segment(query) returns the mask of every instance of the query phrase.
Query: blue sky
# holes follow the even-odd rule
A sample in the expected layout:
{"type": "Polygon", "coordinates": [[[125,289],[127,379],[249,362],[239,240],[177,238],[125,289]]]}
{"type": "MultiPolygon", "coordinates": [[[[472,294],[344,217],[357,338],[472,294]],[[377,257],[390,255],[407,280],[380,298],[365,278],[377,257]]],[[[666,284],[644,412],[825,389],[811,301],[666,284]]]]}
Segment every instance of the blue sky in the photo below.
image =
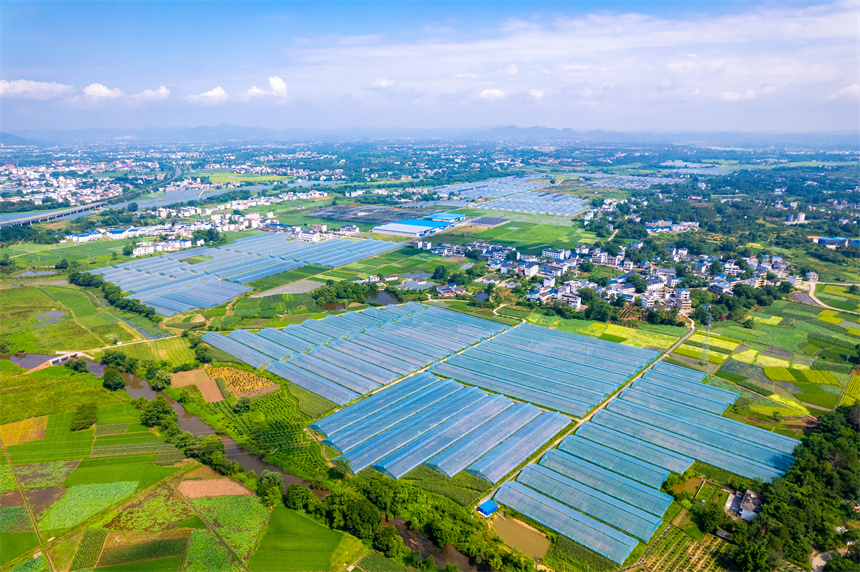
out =
{"type": "Polygon", "coordinates": [[[132,128],[229,124],[277,128],[412,127],[472,127],[496,125],[567,127],[579,130],[791,131],[856,130],[860,119],[860,4],[855,0],[836,2],[643,1],[472,2],[86,2],[5,2],[0,8],[0,120],[4,129],[115,127],[132,128]]]}

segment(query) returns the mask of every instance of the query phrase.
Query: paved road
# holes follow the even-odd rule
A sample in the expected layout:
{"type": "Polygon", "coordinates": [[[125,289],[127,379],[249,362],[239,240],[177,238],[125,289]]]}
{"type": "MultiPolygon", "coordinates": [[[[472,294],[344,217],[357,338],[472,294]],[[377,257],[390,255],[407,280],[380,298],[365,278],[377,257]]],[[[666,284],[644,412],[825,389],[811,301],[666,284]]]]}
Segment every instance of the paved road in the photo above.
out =
{"type": "Polygon", "coordinates": [[[824,283],[821,282],[817,283],[810,283],[810,288],[808,294],[816,303],[823,307],[827,309],[831,309],[837,311],[856,315],[860,315],[860,312],[845,310],[833,307],[826,304],[819,299],[815,295],[815,289],[818,284],[823,285],[830,285],[849,286],[857,284],[839,283],[824,283]]]}

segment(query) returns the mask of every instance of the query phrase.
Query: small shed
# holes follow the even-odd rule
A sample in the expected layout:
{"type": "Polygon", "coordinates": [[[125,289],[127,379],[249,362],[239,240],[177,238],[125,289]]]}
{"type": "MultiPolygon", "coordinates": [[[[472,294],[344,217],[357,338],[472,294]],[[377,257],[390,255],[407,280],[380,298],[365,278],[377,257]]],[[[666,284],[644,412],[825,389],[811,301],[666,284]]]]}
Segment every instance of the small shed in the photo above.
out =
{"type": "Polygon", "coordinates": [[[488,517],[494,513],[498,509],[498,505],[492,500],[487,500],[480,505],[478,505],[477,510],[483,517],[488,517]]]}

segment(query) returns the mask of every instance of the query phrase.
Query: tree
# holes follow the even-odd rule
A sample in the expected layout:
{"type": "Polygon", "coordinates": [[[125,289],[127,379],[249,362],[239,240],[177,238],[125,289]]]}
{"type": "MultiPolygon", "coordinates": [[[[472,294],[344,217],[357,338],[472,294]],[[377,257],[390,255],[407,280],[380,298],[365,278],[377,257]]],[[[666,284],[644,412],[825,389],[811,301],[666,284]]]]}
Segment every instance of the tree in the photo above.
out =
{"type": "Polygon", "coordinates": [[[134,248],[131,244],[127,244],[123,247],[123,251],[122,251],[125,256],[131,256],[133,253],[134,248]]]}
{"type": "MultiPolygon", "coordinates": [[[[141,423],[148,427],[153,427],[161,424],[162,421],[176,415],[172,408],[162,395],[158,395],[155,400],[148,402],[141,415],[141,423]]],[[[223,442],[221,446],[223,452],[223,442]]],[[[217,440],[220,444],[220,439],[217,440]]]]}
{"type": "Polygon", "coordinates": [[[629,284],[633,285],[636,293],[643,293],[647,291],[647,283],[643,277],[638,274],[630,274],[626,280],[629,284]]]}
{"type": "Polygon", "coordinates": [[[579,269],[583,272],[589,273],[593,271],[594,267],[593,263],[587,260],[580,264],[579,269]]]}
{"type": "Polygon", "coordinates": [[[71,422],[70,427],[72,431],[78,431],[87,429],[96,423],[97,413],[97,404],[94,402],[89,402],[79,406],[71,422]]]}
{"type": "Polygon", "coordinates": [[[251,408],[251,400],[247,397],[241,397],[236,404],[233,409],[234,413],[241,414],[250,410],[251,408]]]}
{"type": "Polygon", "coordinates": [[[69,267],[69,263],[67,259],[63,258],[62,260],[55,265],[55,269],[62,269],[60,270],[66,269],[69,267]]]}
{"type": "Polygon", "coordinates": [[[138,203],[136,202],[132,202],[128,204],[126,208],[128,212],[134,212],[138,211],[138,203]]]}
{"type": "Polygon", "coordinates": [[[444,266],[440,265],[434,269],[433,273],[430,278],[435,281],[439,281],[441,282],[446,280],[448,274],[447,270],[444,266]]]}
{"type": "Polygon", "coordinates": [[[161,391],[172,384],[172,377],[171,373],[163,369],[158,369],[149,381],[154,391],[161,391]]]}
{"type": "Polygon", "coordinates": [[[850,294],[855,295],[856,295],[860,294],[860,287],[857,286],[859,285],[853,284],[849,286],[847,290],[850,294]]]}
{"type": "Polygon", "coordinates": [[[117,370],[113,369],[106,369],[103,375],[103,387],[111,391],[115,391],[123,389],[125,386],[125,380],[117,370]]]}
{"type": "Polygon", "coordinates": [[[68,368],[72,370],[80,373],[84,373],[88,372],[86,361],[80,358],[74,358],[66,361],[63,365],[68,368]]]}
{"type": "Polygon", "coordinates": [[[385,525],[379,527],[374,535],[373,544],[374,548],[389,558],[396,558],[404,551],[404,544],[395,527],[390,525],[385,525]]]}
{"type": "Polygon", "coordinates": [[[283,493],[283,489],[284,485],[282,475],[278,472],[263,470],[257,481],[257,494],[262,497],[266,497],[266,495],[270,494],[269,491],[273,491],[277,498],[280,498],[283,493]]]}

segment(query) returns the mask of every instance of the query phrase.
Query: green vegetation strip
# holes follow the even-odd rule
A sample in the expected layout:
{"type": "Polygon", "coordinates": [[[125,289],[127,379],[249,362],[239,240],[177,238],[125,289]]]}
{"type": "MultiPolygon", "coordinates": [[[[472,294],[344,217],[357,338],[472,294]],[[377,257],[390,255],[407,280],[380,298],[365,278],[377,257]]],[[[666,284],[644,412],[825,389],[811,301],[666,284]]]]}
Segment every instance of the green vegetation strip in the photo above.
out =
{"type": "Polygon", "coordinates": [[[372,551],[358,562],[358,566],[367,572],[408,572],[408,567],[387,558],[376,551],[372,551]]]}
{"type": "Polygon", "coordinates": [[[137,561],[164,558],[172,556],[179,556],[185,553],[188,542],[188,538],[176,538],[172,539],[158,540],[148,543],[110,547],[103,550],[98,562],[98,566],[105,566],[128,563],[137,561]]]}
{"type": "Polygon", "coordinates": [[[104,542],[108,535],[108,531],[104,529],[90,529],[85,532],[81,543],[75,555],[71,565],[71,571],[94,567],[97,562],[103,546],[104,542]]]}

